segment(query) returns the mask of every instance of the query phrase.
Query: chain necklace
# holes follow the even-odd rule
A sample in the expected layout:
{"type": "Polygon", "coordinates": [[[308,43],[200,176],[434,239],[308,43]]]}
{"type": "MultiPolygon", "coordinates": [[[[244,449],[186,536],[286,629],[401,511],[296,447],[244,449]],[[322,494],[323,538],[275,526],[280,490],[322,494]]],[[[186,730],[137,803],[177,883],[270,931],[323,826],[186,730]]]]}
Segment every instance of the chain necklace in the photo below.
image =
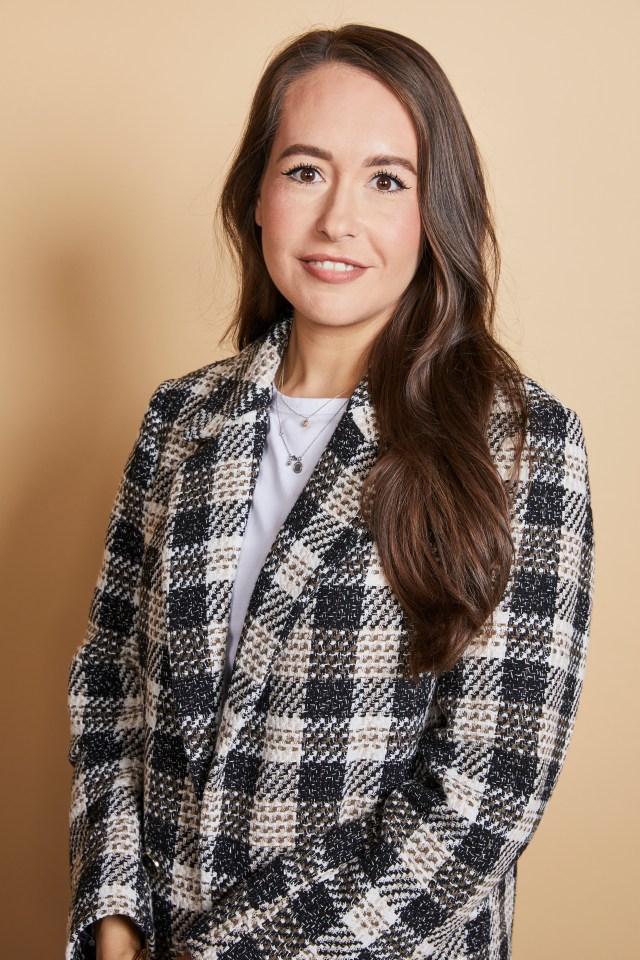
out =
{"type": "MultiPolygon", "coordinates": [[[[329,419],[318,432],[309,445],[299,454],[294,454],[289,448],[285,439],[280,415],[279,402],[281,396],[285,404],[290,410],[298,416],[302,416],[301,426],[307,427],[312,416],[333,400],[337,399],[341,394],[324,402],[317,410],[307,416],[305,416],[296,411],[285,401],[282,393],[276,393],[276,410],[278,418],[279,428],[279,434],[281,438],[287,454],[286,465],[291,466],[295,473],[301,473],[303,468],[303,463],[302,458],[320,435],[329,425],[335,417],[344,407],[344,405],[337,410],[329,419]]],[[[283,384],[284,373],[284,360],[280,378],[280,392],[283,384]]],[[[348,397],[345,403],[348,403],[348,397]]]]}
{"type": "Polygon", "coordinates": [[[305,415],[301,414],[288,404],[282,392],[282,388],[284,380],[284,358],[280,377],[280,384],[279,388],[282,400],[289,410],[298,416],[302,417],[301,426],[308,427],[310,419],[326,405],[344,394],[345,390],[334,397],[327,400],[318,408],[309,415],[305,415]]]}

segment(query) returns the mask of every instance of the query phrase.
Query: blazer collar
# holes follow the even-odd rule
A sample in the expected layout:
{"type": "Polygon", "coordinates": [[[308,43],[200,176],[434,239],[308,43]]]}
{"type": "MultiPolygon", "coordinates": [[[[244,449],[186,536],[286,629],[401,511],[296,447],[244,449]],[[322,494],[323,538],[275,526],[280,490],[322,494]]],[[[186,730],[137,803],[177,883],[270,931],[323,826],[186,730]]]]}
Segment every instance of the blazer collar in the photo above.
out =
{"type": "Polygon", "coordinates": [[[225,645],[229,624],[232,590],[259,467],[267,435],[273,379],[288,342],[293,318],[287,316],[275,322],[263,336],[237,355],[214,365],[209,373],[216,378],[201,385],[203,400],[185,428],[191,451],[179,465],[172,482],[161,557],[169,662],[176,711],[194,782],[202,792],[216,760],[223,764],[256,708],[284,640],[306,606],[312,603],[323,573],[369,536],[358,510],[361,484],[378,456],[378,434],[366,376],[357,385],[306,486],[289,513],[268,552],[252,594],[239,641],[230,686],[220,715],[225,645]]]}
{"type": "MultiPolygon", "coordinates": [[[[273,381],[288,344],[292,323],[292,314],[287,314],[279,319],[260,337],[238,354],[216,365],[213,369],[216,379],[197,411],[186,424],[185,439],[194,441],[210,439],[217,434],[222,424],[230,419],[239,419],[266,409],[271,401],[273,381]]],[[[378,445],[378,434],[375,415],[370,399],[368,379],[365,375],[355,388],[345,411],[360,431],[365,442],[378,445]]]]}

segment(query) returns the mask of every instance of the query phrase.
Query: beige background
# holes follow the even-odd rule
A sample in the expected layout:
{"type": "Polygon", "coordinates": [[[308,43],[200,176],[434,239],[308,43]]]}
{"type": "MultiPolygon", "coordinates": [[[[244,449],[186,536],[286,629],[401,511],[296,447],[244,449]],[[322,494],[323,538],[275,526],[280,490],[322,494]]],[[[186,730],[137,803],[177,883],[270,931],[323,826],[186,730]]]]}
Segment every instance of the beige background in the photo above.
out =
{"type": "Polygon", "coordinates": [[[459,95],[489,170],[504,260],[499,310],[504,340],[529,373],[581,414],[589,449],[597,542],[597,587],[588,675],[568,762],[536,836],[520,865],[513,960],[569,958],[623,960],[637,956],[638,766],[635,699],[638,662],[638,461],[634,387],[638,350],[638,204],[637,51],[640,5],[632,0],[482,0],[375,0],[303,5],[277,0],[232,4],[209,2],[4,0],[0,8],[0,299],[5,341],[1,350],[2,496],[3,710],[3,956],[61,957],[68,897],[67,862],[68,796],[66,684],[69,661],[82,636],[114,492],[148,398],[157,384],[224,355],[217,341],[228,304],[211,231],[212,210],[223,173],[264,60],[277,42],[312,25],[362,20],[408,33],[424,44],[442,64],[459,95]]]}

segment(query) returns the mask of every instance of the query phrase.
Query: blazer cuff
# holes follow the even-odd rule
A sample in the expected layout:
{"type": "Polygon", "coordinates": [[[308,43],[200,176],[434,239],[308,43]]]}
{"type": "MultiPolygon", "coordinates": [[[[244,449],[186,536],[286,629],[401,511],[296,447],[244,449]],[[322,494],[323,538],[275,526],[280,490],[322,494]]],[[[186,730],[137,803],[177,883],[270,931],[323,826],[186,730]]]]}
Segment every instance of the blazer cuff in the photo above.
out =
{"type": "Polygon", "coordinates": [[[108,916],[117,915],[125,916],[135,923],[140,932],[142,944],[151,947],[153,943],[153,927],[150,889],[146,873],[140,861],[133,858],[115,858],[107,856],[100,857],[86,868],[77,885],[77,890],[73,899],[67,927],[67,943],[65,951],[65,960],[95,960],[96,952],[93,923],[108,916]]]}

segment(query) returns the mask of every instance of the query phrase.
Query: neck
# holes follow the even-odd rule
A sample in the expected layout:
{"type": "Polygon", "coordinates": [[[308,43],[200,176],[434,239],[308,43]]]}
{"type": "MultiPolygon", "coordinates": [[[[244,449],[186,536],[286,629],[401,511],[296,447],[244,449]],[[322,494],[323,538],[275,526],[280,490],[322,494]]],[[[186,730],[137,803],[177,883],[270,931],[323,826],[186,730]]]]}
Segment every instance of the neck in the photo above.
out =
{"type": "Polygon", "coordinates": [[[363,325],[333,326],[314,324],[294,314],[287,350],[275,376],[276,385],[282,393],[292,397],[322,398],[340,396],[348,398],[366,373],[366,356],[373,336],[378,330],[360,329],[363,325]],[[280,382],[284,364],[284,380],[280,382]]]}

